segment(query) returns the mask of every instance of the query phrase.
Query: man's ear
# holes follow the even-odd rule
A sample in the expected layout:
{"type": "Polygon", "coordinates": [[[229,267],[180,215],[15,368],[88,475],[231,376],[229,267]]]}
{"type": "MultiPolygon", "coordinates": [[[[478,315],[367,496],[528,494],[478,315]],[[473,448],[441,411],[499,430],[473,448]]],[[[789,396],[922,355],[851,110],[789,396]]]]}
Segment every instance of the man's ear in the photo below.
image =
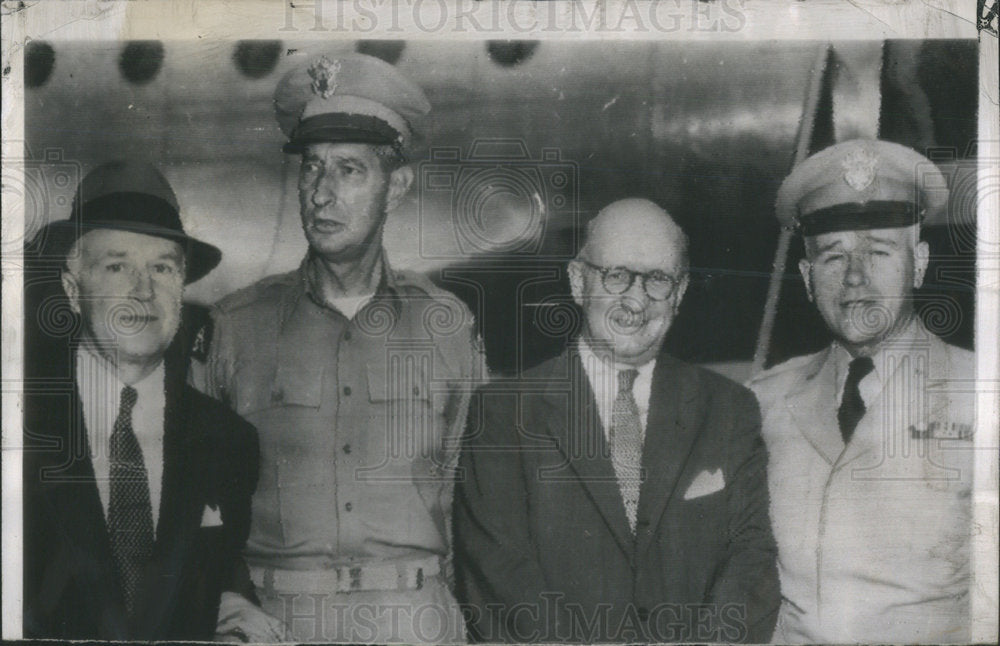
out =
{"type": "Polygon", "coordinates": [[[689,284],[689,274],[685,273],[685,274],[680,283],[679,283],[673,296],[673,309],[675,315],[678,311],[689,284]]]}
{"type": "Polygon", "coordinates": [[[811,282],[811,271],[812,263],[805,259],[801,259],[799,262],[798,267],[803,279],[806,292],[809,301],[814,302],[813,294],[811,282]]]}
{"type": "Polygon", "coordinates": [[[914,270],[913,287],[916,289],[922,286],[929,261],[929,244],[925,241],[919,241],[914,249],[914,270]]]}
{"type": "Polygon", "coordinates": [[[74,313],[80,315],[81,311],[79,301],[79,287],[77,277],[72,274],[68,271],[63,271],[61,277],[62,287],[68,298],[70,306],[74,313]]]}
{"type": "Polygon", "coordinates": [[[584,283],[584,278],[582,268],[582,264],[576,260],[571,260],[567,267],[567,272],[569,277],[572,295],[575,303],[582,307],[583,305],[584,283]]]}
{"type": "Polygon", "coordinates": [[[413,169],[408,166],[401,166],[391,172],[389,179],[389,185],[387,197],[387,208],[390,210],[396,208],[408,191],[414,179],[413,169]]]}

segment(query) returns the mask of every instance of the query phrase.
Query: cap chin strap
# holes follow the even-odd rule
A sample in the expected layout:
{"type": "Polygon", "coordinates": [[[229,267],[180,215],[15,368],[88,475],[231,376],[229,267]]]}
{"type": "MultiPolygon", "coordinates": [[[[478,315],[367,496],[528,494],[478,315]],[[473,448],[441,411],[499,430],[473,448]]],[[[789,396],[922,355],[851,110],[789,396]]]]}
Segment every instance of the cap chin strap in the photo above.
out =
{"type": "Polygon", "coordinates": [[[371,115],[338,113],[326,113],[303,119],[292,135],[290,141],[282,147],[285,152],[292,153],[301,152],[308,143],[367,143],[379,145],[400,145],[403,135],[384,120],[371,115]]]}
{"type": "Polygon", "coordinates": [[[813,236],[837,231],[860,230],[907,227],[918,223],[922,220],[923,212],[918,210],[913,203],[893,201],[872,201],[864,203],[843,203],[820,209],[798,217],[798,227],[803,236],[813,236]]]}

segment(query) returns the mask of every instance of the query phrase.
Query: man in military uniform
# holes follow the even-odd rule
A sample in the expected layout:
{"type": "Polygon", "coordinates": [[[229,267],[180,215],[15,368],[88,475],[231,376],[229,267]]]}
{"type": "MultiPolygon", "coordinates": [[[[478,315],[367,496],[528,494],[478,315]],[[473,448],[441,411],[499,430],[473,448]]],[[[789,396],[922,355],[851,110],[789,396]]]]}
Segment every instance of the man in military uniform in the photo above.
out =
{"type": "Polygon", "coordinates": [[[403,163],[414,119],[430,110],[423,92],[387,63],[367,55],[317,56],[285,76],[274,93],[278,121],[289,139],[283,150],[301,155],[298,189],[302,224],[310,249],[298,270],[265,279],[220,301],[214,308],[212,337],[203,370],[205,389],[259,427],[262,454],[260,484],[253,501],[253,523],[246,555],[263,609],[283,621],[288,641],[402,642],[462,641],[463,623],[450,590],[450,520],[454,467],[471,392],[485,374],[471,312],[462,302],[418,274],[391,269],[381,242],[387,212],[397,206],[410,187],[414,172],[403,163]]]}
{"type": "Polygon", "coordinates": [[[973,354],[940,341],[915,314],[913,291],[922,285],[929,258],[928,244],[918,239],[923,218],[948,204],[944,178],[930,161],[909,148],[881,140],[853,140],[827,148],[796,167],[779,190],[776,213],[784,226],[796,226],[805,238],[805,257],[799,266],[810,300],[814,302],[835,340],[821,352],[792,359],[760,374],[750,382],[762,405],[764,437],[770,452],[768,477],[784,599],[775,636],[777,642],[960,642],[969,640],[969,536],[971,516],[973,399],[973,354]]]}

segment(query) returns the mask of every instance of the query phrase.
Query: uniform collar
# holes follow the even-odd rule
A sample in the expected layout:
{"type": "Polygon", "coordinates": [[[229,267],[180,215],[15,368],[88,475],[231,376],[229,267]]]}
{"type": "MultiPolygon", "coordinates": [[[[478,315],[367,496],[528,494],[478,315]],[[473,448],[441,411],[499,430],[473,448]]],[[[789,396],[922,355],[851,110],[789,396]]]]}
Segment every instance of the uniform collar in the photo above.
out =
{"type": "MultiPolygon", "coordinates": [[[[892,367],[898,365],[897,361],[888,361],[889,355],[896,356],[909,353],[913,347],[920,339],[925,338],[927,333],[918,315],[914,314],[911,320],[902,331],[890,338],[883,341],[876,352],[871,357],[875,369],[862,381],[878,385],[883,384],[888,377],[888,370],[892,367]]],[[[839,341],[833,342],[831,358],[835,361],[838,401],[840,401],[850,364],[854,357],[850,353],[839,341]]],[[[872,392],[877,395],[877,390],[872,392]]],[[[865,397],[866,402],[870,399],[865,397]]]]}
{"type": "MultiPolygon", "coordinates": [[[[401,313],[401,293],[397,274],[391,267],[384,249],[382,249],[380,254],[381,276],[373,297],[365,307],[377,302],[388,302],[393,308],[397,315],[401,313]]],[[[320,308],[336,310],[325,302],[315,285],[311,269],[313,263],[318,261],[310,251],[302,261],[297,271],[298,283],[297,296],[304,295],[320,308]]]]}

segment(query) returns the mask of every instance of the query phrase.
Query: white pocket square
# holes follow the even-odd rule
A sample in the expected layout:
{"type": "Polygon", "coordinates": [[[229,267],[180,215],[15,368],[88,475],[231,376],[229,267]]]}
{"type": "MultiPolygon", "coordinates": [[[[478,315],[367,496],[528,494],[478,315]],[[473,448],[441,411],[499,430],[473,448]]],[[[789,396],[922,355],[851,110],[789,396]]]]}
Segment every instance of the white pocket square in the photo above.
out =
{"type": "Polygon", "coordinates": [[[214,527],[223,525],[220,508],[206,505],[203,512],[200,526],[203,528],[208,527],[214,527]]]}
{"type": "Polygon", "coordinates": [[[725,480],[721,469],[716,469],[711,471],[705,470],[699,473],[688,488],[684,496],[684,500],[688,500],[708,495],[721,490],[725,487],[725,480]]]}

